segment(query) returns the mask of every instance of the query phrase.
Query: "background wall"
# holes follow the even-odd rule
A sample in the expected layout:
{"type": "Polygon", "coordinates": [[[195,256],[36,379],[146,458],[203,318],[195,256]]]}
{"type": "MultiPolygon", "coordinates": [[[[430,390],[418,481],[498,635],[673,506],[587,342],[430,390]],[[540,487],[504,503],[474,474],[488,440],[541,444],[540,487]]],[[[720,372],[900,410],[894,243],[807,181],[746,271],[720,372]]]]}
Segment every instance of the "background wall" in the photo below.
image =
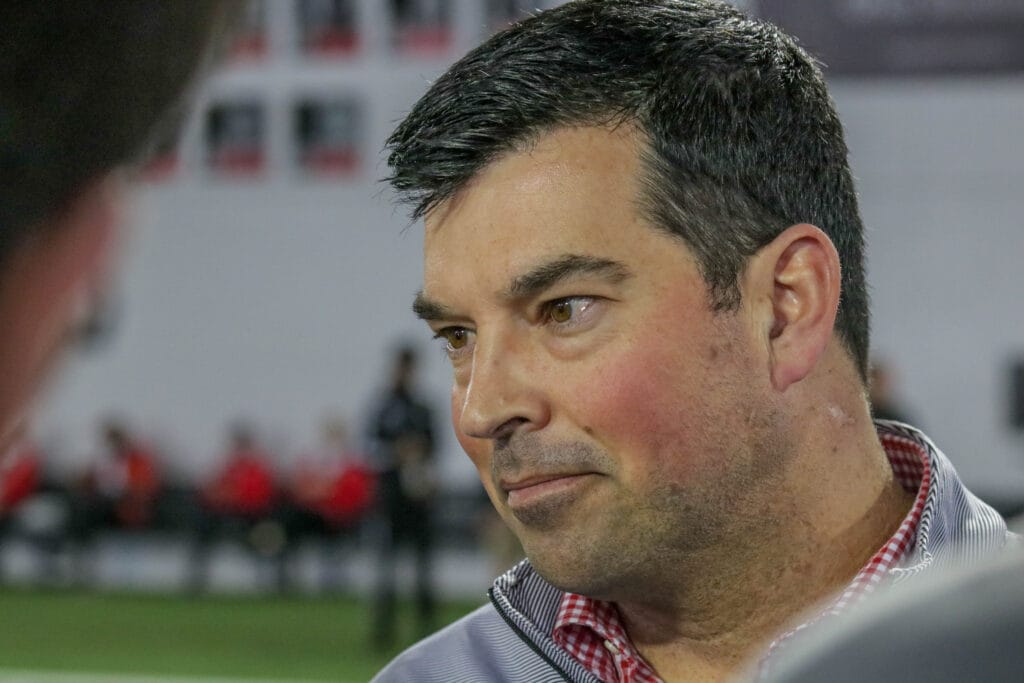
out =
{"type": "Polygon", "coordinates": [[[833,93],[845,125],[868,231],[870,280],[873,286],[874,348],[897,368],[903,397],[920,422],[947,453],[970,484],[995,496],[1024,496],[1024,439],[1009,427],[1009,367],[1011,359],[1024,356],[1024,274],[1020,266],[1024,248],[1024,182],[1020,170],[1024,139],[1024,80],[1010,79],[978,79],[834,83],[833,93]]]}
{"type": "MultiPolygon", "coordinates": [[[[417,339],[425,349],[423,385],[447,418],[448,370],[440,349],[429,345],[429,333],[408,310],[420,280],[421,227],[406,228],[405,212],[391,206],[378,151],[394,123],[450,60],[480,39],[483,14],[477,2],[456,2],[456,38],[449,54],[426,59],[401,59],[388,52],[381,3],[359,3],[367,47],[348,60],[308,64],[289,52],[287,20],[272,23],[272,41],[286,56],[231,67],[204,90],[199,109],[225,94],[255,94],[268,104],[269,166],[264,179],[224,181],[203,170],[201,116],[190,119],[181,143],[181,173],[144,189],[134,209],[134,231],[115,290],[119,313],[118,332],[105,346],[73,359],[54,387],[38,425],[39,438],[69,469],[91,453],[96,421],[111,412],[123,415],[157,440],[174,466],[192,474],[212,465],[228,421],[240,416],[258,421],[281,451],[296,452],[314,441],[316,424],[326,412],[339,412],[360,421],[367,402],[384,378],[387,353],[397,339],[417,339]],[[356,175],[340,180],[310,180],[291,168],[287,118],[290,99],[308,90],[355,93],[366,102],[363,149],[368,160],[356,175]]],[[[1024,497],[1024,440],[1007,426],[1008,359],[1024,352],[1024,277],[1018,264],[1024,251],[1024,196],[1019,170],[1024,134],[1024,78],[834,81],[833,92],[846,127],[869,235],[870,278],[874,289],[874,347],[896,368],[900,396],[975,488],[1002,497],[1024,497]]],[[[472,485],[475,475],[443,424],[443,464],[453,485],[472,485]]],[[[271,14],[289,4],[270,2],[271,14]]]]}

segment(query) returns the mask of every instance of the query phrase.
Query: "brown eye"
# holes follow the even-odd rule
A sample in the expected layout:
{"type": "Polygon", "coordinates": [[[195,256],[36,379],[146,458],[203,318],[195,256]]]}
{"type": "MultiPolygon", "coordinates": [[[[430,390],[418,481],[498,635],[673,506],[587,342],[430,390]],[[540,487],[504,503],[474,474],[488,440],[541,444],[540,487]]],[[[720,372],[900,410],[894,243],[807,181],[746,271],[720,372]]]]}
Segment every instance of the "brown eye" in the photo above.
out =
{"type": "Polygon", "coordinates": [[[558,323],[568,322],[572,318],[573,308],[572,303],[568,300],[561,300],[551,304],[549,312],[549,316],[552,321],[558,323]]]}
{"type": "Polygon", "coordinates": [[[459,349],[464,347],[468,340],[468,334],[467,330],[460,328],[456,328],[446,332],[446,335],[449,346],[453,349],[459,349]]]}

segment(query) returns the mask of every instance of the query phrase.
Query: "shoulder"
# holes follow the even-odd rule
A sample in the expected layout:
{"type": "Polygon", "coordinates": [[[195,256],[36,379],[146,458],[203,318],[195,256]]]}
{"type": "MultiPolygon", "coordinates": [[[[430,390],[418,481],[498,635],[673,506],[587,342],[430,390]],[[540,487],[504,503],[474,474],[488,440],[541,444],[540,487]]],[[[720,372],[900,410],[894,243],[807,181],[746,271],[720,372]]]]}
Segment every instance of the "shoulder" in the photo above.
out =
{"type": "Polygon", "coordinates": [[[413,646],[397,657],[374,678],[372,683],[477,683],[481,681],[505,681],[509,683],[545,683],[549,681],[564,681],[562,675],[558,673],[506,623],[491,604],[487,604],[442,630],[413,646]]]}
{"type": "Polygon", "coordinates": [[[396,658],[373,679],[373,683],[392,683],[408,681],[451,683],[486,680],[486,675],[492,668],[488,658],[488,652],[496,647],[495,643],[503,637],[503,631],[514,637],[492,606],[488,604],[414,645],[396,658]]]}

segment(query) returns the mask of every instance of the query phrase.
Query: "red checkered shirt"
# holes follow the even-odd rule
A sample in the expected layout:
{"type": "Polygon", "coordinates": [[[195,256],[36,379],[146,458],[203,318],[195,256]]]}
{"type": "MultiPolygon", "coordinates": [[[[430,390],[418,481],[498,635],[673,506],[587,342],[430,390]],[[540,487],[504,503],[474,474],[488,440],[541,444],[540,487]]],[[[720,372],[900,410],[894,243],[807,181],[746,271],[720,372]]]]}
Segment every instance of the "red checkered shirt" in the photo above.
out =
{"type": "MultiPolygon", "coordinates": [[[[604,683],[662,683],[661,679],[631,644],[615,605],[568,592],[562,600],[552,634],[557,643],[604,683]]],[[[922,511],[931,488],[931,463],[927,451],[913,440],[893,434],[881,433],[880,438],[897,480],[907,491],[918,491],[912,508],[895,533],[875,554],[837,598],[816,616],[775,639],[769,647],[765,658],[771,655],[780,644],[825,616],[839,614],[868,596],[892,568],[896,566],[914,541],[922,511]]]]}

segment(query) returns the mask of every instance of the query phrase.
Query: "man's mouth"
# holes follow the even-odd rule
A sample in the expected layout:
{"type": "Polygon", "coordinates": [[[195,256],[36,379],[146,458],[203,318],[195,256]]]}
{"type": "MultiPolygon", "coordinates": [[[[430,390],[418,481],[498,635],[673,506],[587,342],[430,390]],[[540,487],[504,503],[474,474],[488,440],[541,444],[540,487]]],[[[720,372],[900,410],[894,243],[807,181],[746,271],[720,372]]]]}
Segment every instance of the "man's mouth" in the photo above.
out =
{"type": "Polygon", "coordinates": [[[506,492],[507,503],[513,513],[524,512],[531,508],[542,507],[546,509],[558,508],[570,503],[580,495],[583,489],[597,476],[593,473],[583,472],[539,475],[508,481],[504,480],[500,482],[501,489],[506,492]]]}

